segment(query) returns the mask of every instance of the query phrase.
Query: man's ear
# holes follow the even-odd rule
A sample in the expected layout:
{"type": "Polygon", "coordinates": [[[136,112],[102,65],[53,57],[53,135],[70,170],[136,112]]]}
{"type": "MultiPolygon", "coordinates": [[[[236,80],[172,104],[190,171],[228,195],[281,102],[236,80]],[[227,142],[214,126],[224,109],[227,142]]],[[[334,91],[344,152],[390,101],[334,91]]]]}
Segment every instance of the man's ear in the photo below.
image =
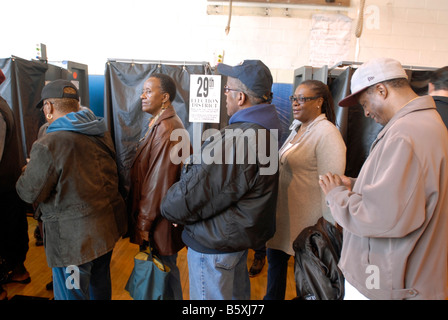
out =
{"type": "Polygon", "coordinates": [[[387,98],[388,94],[388,91],[387,86],[382,83],[378,83],[376,86],[376,90],[379,95],[380,93],[380,95],[383,99],[387,98]]]}
{"type": "Polygon", "coordinates": [[[43,108],[44,114],[52,114],[54,111],[53,104],[51,103],[48,103],[44,104],[43,108]]]}
{"type": "Polygon", "coordinates": [[[245,93],[241,92],[238,92],[238,104],[239,106],[243,106],[245,103],[247,98],[245,93]]]}

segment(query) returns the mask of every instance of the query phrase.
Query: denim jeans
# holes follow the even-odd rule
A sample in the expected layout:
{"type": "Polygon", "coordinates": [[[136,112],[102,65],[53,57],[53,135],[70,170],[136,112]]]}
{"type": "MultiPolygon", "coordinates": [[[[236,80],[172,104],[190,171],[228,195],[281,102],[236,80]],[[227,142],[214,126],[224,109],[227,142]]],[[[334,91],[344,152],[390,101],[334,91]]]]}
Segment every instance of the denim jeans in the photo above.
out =
{"type": "Polygon", "coordinates": [[[53,282],[54,300],[110,300],[112,291],[111,288],[110,265],[112,250],[104,255],[84,264],[78,266],[58,267],[52,268],[53,278],[53,282]]]}
{"type": "Polygon", "coordinates": [[[280,250],[273,249],[267,248],[268,269],[267,290],[264,300],[285,300],[288,264],[288,260],[289,260],[291,256],[284,252],[280,250]]]}
{"type": "Polygon", "coordinates": [[[197,252],[188,247],[187,259],[188,259],[189,274],[190,296],[191,300],[250,300],[250,282],[247,267],[247,250],[233,253],[211,254],[206,254],[197,252]]]}

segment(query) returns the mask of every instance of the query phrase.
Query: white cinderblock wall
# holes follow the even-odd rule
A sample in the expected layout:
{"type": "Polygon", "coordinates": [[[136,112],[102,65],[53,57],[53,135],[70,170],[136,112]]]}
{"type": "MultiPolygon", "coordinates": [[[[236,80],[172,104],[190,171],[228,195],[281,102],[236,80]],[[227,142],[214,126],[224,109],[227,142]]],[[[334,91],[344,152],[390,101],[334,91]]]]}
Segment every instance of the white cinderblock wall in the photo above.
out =
{"type": "MultiPolygon", "coordinates": [[[[317,8],[308,8],[295,17],[232,16],[230,35],[225,34],[227,15],[207,15],[207,0],[94,0],[79,0],[70,4],[57,0],[18,0],[2,2],[2,23],[8,31],[3,33],[0,48],[0,59],[14,55],[27,59],[34,58],[35,43],[46,43],[49,61],[68,60],[88,64],[90,74],[103,74],[105,64],[108,58],[184,61],[213,61],[213,53],[218,50],[225,50],[224,63],[235,64],[246,58],[262,59],[273,71],[275,82],[291,83],[294,69],[308,65],[310,60],[310,32],[313,13],[323,13],[317,8]]],[[[357,43],[354,34],[360,0],[351,0],[352,7],[339,11],[353,20],[348,60],[362,62],[376,56],[388,56],[400,60],[402,64],[429,67],[439,67],[448,65],[448,0],[366,0],[366,5],[379,10],[379,20],[369,20],[370,28],[365,25],[359,43],[359,55],[356,55],[357,43]]],[[[337,11],[325,11],[329,14],[337,14],[337,11]]]]}
{"type": "MultiPolygon", "coordinates": [[[[367,0],[365,6],[368,10],[364,10],[364,28],[358,43],[355,33],[358,17],[359,0],[351,0],[351,6],[348,10],[340,12],[352,19],[351,45],[347,60],[363,62],[371,58],[379,56],[386,56],[394,58],[400,61],[405,65],[428,67],[440,67],[448,65],[448,0],[367,0]],[[379,13],[375,20],[371,20],[375,12],[379,13]]],[[[227,37],[223,32],[228,17],[220,16],[210,16],[207,21],[216,28],[220,26],[223,30],[214,37],[210,35],[210,40],[208,50],[212,50],[223,42],[226,49],[224,62],[233,63],[248,57],[257,57],[266,62],[273,71],[276,77],[276,82],[288,83],[292,81],[293,70],[305,65],[309,65],[311,18],[314,12],[310,11],[308,17],[302,17],[298,18],[239,16],[232,18],[231,31],[227,37]]],[[[324,12],[330,14],[337,14],[337,12],[324,12]]],[[[315,13],[323,13],[315,9],[315,13]]]]}

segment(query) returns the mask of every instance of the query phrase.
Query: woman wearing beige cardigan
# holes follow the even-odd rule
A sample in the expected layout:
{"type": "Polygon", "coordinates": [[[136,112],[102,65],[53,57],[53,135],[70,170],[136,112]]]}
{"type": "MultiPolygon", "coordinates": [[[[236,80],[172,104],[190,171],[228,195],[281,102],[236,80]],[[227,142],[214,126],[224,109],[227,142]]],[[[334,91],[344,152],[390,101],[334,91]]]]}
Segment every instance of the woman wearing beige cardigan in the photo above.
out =
{"type": "Polygon", "coordinates": [[[276,232],[273,238],[267,242],[268,272],[268,284],[265,299],[270,300],[283,300],[285,296],[288,260],[294,253],[292,245],[295,239],[304,228],[314,225],[322,215],[327,220],[334,224],[334,220],[325,202],[325,197],[319,185],[319,176],[328,172],[343,174],[345,170],[346,158],[346,147],[339,131],[335,125],[334,103],[330,91],[324,83],[314,80],[308,80],[301,83],[296,89],[294,95],[290,97],[294,120],[290,128],[291,132],[279,152],[279,188],[276,217],[276,232]]]}

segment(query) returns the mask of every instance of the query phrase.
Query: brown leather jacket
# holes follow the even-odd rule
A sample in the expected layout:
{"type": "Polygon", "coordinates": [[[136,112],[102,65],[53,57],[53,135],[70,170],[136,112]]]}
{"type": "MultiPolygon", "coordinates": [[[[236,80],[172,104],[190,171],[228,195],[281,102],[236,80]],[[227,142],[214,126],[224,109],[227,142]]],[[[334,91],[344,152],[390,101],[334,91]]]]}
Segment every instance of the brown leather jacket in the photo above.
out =
{"type": "Polygon", "coordinates": [[[145,139],[138,146],[131,169],[130,176],[131,185],[128,200],[128,211],[130,219],[130,234],[131,242],[141,245],[144,241],[142,234],[150,239],[152,245],[159,255],[173,255],[185,246],[181,240],[182,226],[175,227],[167,220],[161,216],[160,207],[161,202],[171,185],[179,180],[182,164],[174,165],[170,159],[170,151],[178,141],[170,141],[171,132],[176,129],[185,129],[173,106],[169,106],[158,119],[145,139]]]}

